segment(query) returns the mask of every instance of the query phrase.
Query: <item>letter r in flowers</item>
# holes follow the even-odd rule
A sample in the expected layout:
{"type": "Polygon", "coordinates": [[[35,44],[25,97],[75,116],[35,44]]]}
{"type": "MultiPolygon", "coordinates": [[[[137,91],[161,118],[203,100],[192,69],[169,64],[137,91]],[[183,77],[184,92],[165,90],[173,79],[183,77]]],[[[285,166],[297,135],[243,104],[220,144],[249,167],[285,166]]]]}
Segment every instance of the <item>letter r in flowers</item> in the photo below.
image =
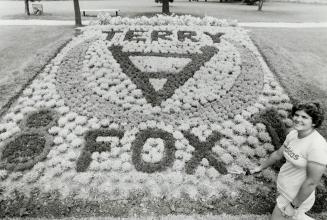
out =
{"type": "Polygon", "coordinates": [[[222,137],[221,133],[215,132],[211,135],[208,137],[206,142],[202,142],[194,135],[187,131],[186,131],[182,133],[184,136],[195,149],[193,153],[193,157],[186,163],[186,173],[192,175],[204,157],[208,160],[210,165],[214,167],[216,170],[222,174],[227,174],[227,170],[224,165],[222,161],[220,161],[220,158],[215,157],[212,153],[212,147],[214,146],[215,142],[219,141],[222,137]]]}
{"type": "Polygon", "coordinates": [[[146,32],[144,31],[140,31],[128,30],[125,36],[124,40],[131,41],[135,41],[137,42],[141,41],[146,42],[146,38],[144,38],[142,37],[142,33],[146,32]]]}
{"type": "Polygon", "coordinates": [[[170,31],[153,31],[151,34],[151,40],[154,41],[158,41],[159,38],[163,40],[167,40],[171,41],[172,40],[169,36],[173,35],[172,34],[172,32],[170,31]]]}
{"type": "Polygon", "coordinates": [[[110,141],[109,137],[117,137],[120,139],[123,137],[124,133],[123,131],[113,129],[109,130],[105,129],[95,129],[97,130],[92,130],[87,132],[85,136],[85,146],[82,152],[77,161],[77,167],[76,165],[77,172],[84,172],[89,166],[92,160],[91,155],[92,157],[92,153],[97,152],[101,153],[105,151],[110,152],[111,150],[112,145],[110,141]]]}
{"type": "Polygon", "coordinates": [[[178,40],[183,42],[184,41],[186,40],[184,39],[188,39],[192,41],[193,42],[198,42],[198,40],[194,38],[197,35],[195,31],[178,31],[178,40]]]}

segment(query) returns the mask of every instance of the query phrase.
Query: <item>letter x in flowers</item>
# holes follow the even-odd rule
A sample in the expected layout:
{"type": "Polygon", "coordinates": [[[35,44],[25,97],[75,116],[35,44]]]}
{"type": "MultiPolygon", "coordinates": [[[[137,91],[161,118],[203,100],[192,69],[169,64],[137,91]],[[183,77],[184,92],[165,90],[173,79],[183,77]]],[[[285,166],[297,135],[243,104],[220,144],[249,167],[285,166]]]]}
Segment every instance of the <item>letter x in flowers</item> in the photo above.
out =
{"type": "Polygon", "coordinates": [[[213,167],[222,174],[227,174],[227,170],[223,162],[217,157],[212,154],[212,147],[214,147],[215,143],[221,139],[222,135],[218,132],[214,132],[208,137],[206,142],[202,142],[194,135],[187,131],[184,131],[183,134],[185,137],[189,142],[195,149],[194,153],[193,151],[193,156],[190,161],[189,160],[186,164],[186,173],[189,174],[194,174],[195,170],[198,166],[203,158],[206,158],[213,167]]]}

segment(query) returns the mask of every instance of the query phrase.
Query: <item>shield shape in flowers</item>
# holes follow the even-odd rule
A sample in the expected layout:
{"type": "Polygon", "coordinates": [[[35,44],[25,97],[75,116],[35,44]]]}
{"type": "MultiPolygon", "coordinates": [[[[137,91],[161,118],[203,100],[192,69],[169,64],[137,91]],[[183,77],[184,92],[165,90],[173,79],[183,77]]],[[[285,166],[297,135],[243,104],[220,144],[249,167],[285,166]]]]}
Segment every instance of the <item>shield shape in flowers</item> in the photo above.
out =
{"type": "Polygon", "coordinates": [[[174,94],[175,90],[185,83],[189,78],[193,77],[194,73],[197,71],[218,52],[217,48],[208,46],[200,48],[201,54],[195,54],[159,53],[151,53],[148,57],[146,53],[136,52],[132,53],[122,52],[122,46],[114,46],[109,48],[115,60],[119,63],[122,70],[143,93],[147,102],[152,104],[154,106],[159,106],[164,101],[171,97],[174,94]],[[172,65],[177,68],[170,68],[169,61],[173,60],[172,65]],[[147,61],[142,66],[142,60],[147,61]],[[182,66],[178,66],[178,64],[182,64],[182,66]],[[155,63],[152,65],[151,61],[155,63]],[[149,69],[146,68],[148,65],[149,69]]]}

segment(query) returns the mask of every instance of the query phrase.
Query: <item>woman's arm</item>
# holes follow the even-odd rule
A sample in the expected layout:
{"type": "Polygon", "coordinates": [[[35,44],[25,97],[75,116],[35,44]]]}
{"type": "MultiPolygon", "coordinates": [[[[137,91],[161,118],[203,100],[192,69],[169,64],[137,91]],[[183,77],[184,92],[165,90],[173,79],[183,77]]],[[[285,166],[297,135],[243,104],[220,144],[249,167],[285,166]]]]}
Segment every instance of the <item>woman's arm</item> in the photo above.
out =
{"type": "Polygon", "coordinates": [[[325,165],[314,162],[308,162],[307,169],[307,177],[303,184],[302,185],[297,195],[293,201],[292,200],[292,205],[296,207],[299,207],[310,195],[315,189],[317,185],[318,185],[323,174],[325,170],[325,165]]]}
{"type": "Polygon", "coordinates": [[[280,148],[272,153],[267,160],[266,160],[259,166],[258,166],[251,170],[250,171],[252,174],[255,173],[259,172],[269,167],[275,163],[283,158],[283,152],[285,148],[285,147],[283,144],[280,148]]]}

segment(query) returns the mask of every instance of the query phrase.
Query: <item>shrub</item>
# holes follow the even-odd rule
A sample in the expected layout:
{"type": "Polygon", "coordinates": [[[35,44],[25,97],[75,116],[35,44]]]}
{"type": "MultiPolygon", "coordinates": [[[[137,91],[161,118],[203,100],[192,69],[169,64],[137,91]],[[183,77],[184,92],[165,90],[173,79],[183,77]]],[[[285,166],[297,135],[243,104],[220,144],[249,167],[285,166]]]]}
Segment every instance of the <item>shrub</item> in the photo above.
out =
{"type": "Polygon", "coordinates": [[[272,140],[272,144],[276,147],[274,148],[277,149],[281,146],[284,141],[286,137],[287,133],[286,127],[282,119],[279,115],[276,109],[272,108],[270,108],[260,113],[253,118],[253,122],[256,123],[261,123],[265,125],[268,132],[269,133],[272,140]]]}

